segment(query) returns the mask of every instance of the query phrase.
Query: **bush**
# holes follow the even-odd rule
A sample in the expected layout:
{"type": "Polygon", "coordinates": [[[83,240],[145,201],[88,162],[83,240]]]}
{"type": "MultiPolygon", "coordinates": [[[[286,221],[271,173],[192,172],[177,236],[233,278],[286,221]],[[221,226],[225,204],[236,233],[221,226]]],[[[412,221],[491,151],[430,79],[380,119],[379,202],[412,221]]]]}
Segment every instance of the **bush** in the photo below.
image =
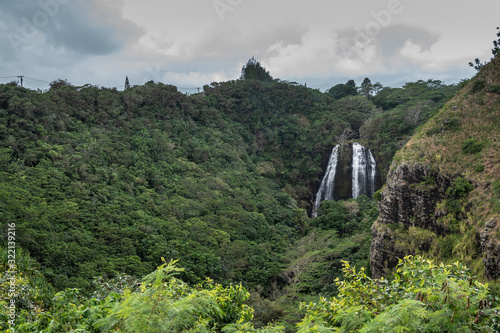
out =
{"type": "Polygon", "coordinates": [[[358,271],[344,261],[344,281],[336,280],[339,291],[338,297],[328,299],[322,298],[319,302],[303,305],[307,311],[306,318],[299,324],[300,332],[441,332],[497,332],[500,328],[498,321],[499,310],[488,290],[488,286],[474,280],[467,267],[457,263],[451,265],[437,264],[419,257],[408,256],[400,260],[397,270],[389,280],[382,278],[376,282],[368,277],[363,270],[358,271]]]}
{"type": "Polygon", "coordinates": [[[493,193],[498,197],[500,197],[500,180],[495,180],[497,181],[494,181],[492,185],[493,187],[493,193]]]}
{"type": "Polygon", "coordinates": [[[479,164],[475,166],[474,169],[475,172],[482,172],[484,170],[484,166],[483,164],[479,164]]]}
{"type": "MultiPolygon", "coordinates": [[[[253,317],[253,309],[245,304],[250,295],[242,285],[224,287],[207,278],[205,282],[194,287],[189,286],[173,276],[184,270],[175,266],[176,260],[162,265],[154,272],[144,277],[140,290],[132,293],[129,291],[124,294],[122,302],[112,309],[107,317],[98,324],[107,332],[115,329],[131,332],[260,332],[251,326],[250,321],[253,317]]],[[[283,332],[281,327],[263,327],[262,332],[283,332]]]]}
{"type": "Polygon", "coordinates": [[[444,127],[446,130],[455,131],[459,130],[461,126],[461,123],[459,119],[454,117],[453,117],[446,123],[444,127]]]}
{"type": "Polygon", "coordinates": [[[491,85],[490,87],[489,85],[488,92],[493,93],[500,93],[500,86],[495,85],[491,85]]]}
{"type": "Polygon", "coordinates": [[[450,213],[451,213],[455,215],[460,213],[461,212],[462,202],[461,200],[453,199],[447,199],[445,202],[445,206],[449,214],[450,213]]]}
{"type": "Polygon", "coordinates": [[[437,127],[434,127],[430,129],[426,132],[426,136],[429,137],[442,132],[442,128],[439,126],[435,126],[437,127]]]}
{"type": "Polygon", "coordinates": [[[479,153],[483,148],[483,144],[480,142],[478,142],[474,139],[468,139],[462,142],[462,152],[465,154],[470,154],[479,153]]]}
{"type": "Polygon", "coordinates": [[[462,177],[457,177],[451,184],[448,188],[446,192],[447,195],[456,198],[462,198],[466,196],[474,187],[474,185],[469,182],[466,178],[462,177]]]}
{"type": "Polygon", "coordinates": [[[485,87],[486,83],[484,80],[480,79],[479,79],[475,81],[472,87],[471,93],[476,93],[480,91],[485,87]]]}

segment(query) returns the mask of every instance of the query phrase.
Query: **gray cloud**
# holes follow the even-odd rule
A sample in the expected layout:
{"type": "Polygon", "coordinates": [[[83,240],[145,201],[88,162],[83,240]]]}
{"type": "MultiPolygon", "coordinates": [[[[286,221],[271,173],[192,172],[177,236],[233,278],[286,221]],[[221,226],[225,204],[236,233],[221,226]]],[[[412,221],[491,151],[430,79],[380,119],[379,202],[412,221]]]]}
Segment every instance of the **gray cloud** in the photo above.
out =
{"type": "Polygon", "coordinates": [[[101,55],[112,53],[120,49],[123,45],[117,33],[110,29],[100,22],[90,21],[84,17],[74,8],[69,7],[63,9],[59,18],[52,27],[49,37],[49,41],[56,47],[62,47],[79,53],[101,55]]]}
{"type": "Polygon", "coordinates": [[[197,49],[197,53],[224,57],[225,55],[242,56],[242,61],[245,61],[253,55],[258,56],[267,52],[269,47],[279,42],[286,44],[293,44],[300,43],[301,37],[308,29],[303,26],[290,23],[277,25],[273,27],[263,27],[257,26],[251,29],[245,31],[234,27],[229,28],[225,27],[221,27],[216,31],[208,33],[197,49]]]}
{"type": "MultiPolygon", "coordinates": [[[[217,80],[237,78],[242,65],[253,55],[276,77],[290,81],[307,82],[309,86],[325,89],[351,78],[361,80],[367,76],[386,85],[417,79],[437,78],[448,80],[474,75],[474,71],[466,63],[478,56],[482,58],[490,55],[491,44],[497,24],[496,17],[500,3],[489,0],[479,0],[486,9],[481,16],[473,16],[468,5],[446,0],[438,2],[401,0],[403,10],[370,36],[368,42],[357,35],[377,19],[372,15],[388,9],[388,0],[368,0],[338,3],[325,0],[315,0],[308,2],[301,0],[251,0],[237,1],[221,0],[217,3],[231,4],[231,8],[220,18],[211,0],[0,0],[0,72],[2,76],[23,74],[47,82],[60,77],[76,84],[92,83],[107,86],[122,86],[126,74],[136,85],[151,79],[186,87],[196,87],[217,80]]],[[[33,83],[31,87],[44,87],[33,83]]]]}
{"type": "Polygon", "coordinates": [[[421,46],[423,50],[430,50],[432,45],[438,42],[440,34],[431,32],[419,27],[406,26],[402,25],[393,25],[395,26],[390,26],[382,30],[378,39],[380,45],[384,56],[392,56],[398,53],[405,42],[410,41],[421,46]]]}
{"type": "Polygon", "coordinates": [[[82,0],[42,0],[38,1],[26,0],[0,2],[0,25],[1,33],[0,41],[4,46],[0,54],[3,59],[10,61],[15,60],[15,56],[24,50],[29,48],[30,44],[45,45],[46,47],[61,48],[76,53],[81,57],[87,55],[103,55],[115,52],[124,46],[127,38],[125,33],[114,22],[110,22],[92,12],[92,7],[89,3],[82,0]]]}

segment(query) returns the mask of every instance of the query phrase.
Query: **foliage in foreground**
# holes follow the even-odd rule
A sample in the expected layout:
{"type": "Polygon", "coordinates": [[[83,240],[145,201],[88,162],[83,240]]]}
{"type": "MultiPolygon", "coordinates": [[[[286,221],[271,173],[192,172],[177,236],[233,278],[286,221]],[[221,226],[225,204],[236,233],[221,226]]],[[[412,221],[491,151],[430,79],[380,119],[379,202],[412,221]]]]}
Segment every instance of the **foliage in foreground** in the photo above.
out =
{"type": "MultiPolygon", "coordinates": [[[[144,277],[139,289],[135,291],[127,289],[120,295],[112,291],[104,300],[82,298],[78,289],[67,289],[56,294],[52,301],[52,306],[46,311],[40,310],[34,313],[28,309],[18,313],[15,327],[9,327],[10,332],[143,332],[262,332],[271,333],[284,331],[280,326],[267,326],[256,330],[250,323],[253,317],[253,309],[245,304],[250,295],[242,285],[224,287],[208,279],[205,282],[192,287],[173,276],[184,270],[177,267],[175,261],[163,264],[154,272],[144,277]]],[[[0,318],[5,319],[7,312],[6,302],[2,301],[0,309],[0,318]]],[[[2,325],[2,329],[9,328],[2,325]]]]}
{"type": "MultiPolygon", "coordinates": [[[[161,265],[155,272],[144,277],[140,291],[135,293],[126,292],[123,300],[110,314],[103,322],[105,331],[115,328],[128,332],[228,332],[255,331],[249,323],[253,316],[253,309],[243,303],[248,299],[249,294],[242,285],[225,287],[214,283],[209,279],[193,288],[173,276],[183,270],[174,266],[175,262],[170,263],[161,265]]],[[[280,331],[277,327],[276,332],[280,331]]]]}
{"type": "MultiPolygon", "coordinates": [[[[436,265],[431,261],[409,256],[401,260],[391,280],[373,280],[366,275],[364,269],[357,270],[344,260],[344,280],[335,279],[339,294],[330,299],[321,298],[319,302],[301,306],[307,312],[305,318],[295,327],[301,332],[497,332],[500,328],[498,299],[491,296],[487,285],[474,280],[467,267],[457,263],[450,265],[436,265]]],[[[67,289],[54,295],[48,307],[38,306],[34,308],[19,304],[15,326],[5,326],[8,310],[6,300],[0,301],[0,330],[12,332],[163,332],[267,332],[284,332],[284,327],[273,324],[255,329],[252,324],[254,309],[248,305],[250,295],[242,285],[221,286],[209,279],[192,287],[174,276],[184,271],[176,266],[176,261],[165,262],[152,273],[144,277],[138,288],[128,288],[123,291],[112,290],[105,298],[87,298],[81,295],[78,289],[67,289]]]]}
{"type": "Polygon", "coordinates": [[[329,299],[322,298],[320,302],[303,306],[308,310],[305,319],[299,324],[300,332],[472,332],[498,332],[500,327],[498,299],[493,300],[486,285],[474,280],[467,267],[457,263],[451,265],[437,264],[419,257],[408,256],[401,260],[390,282],[385,279],[373,280],[366,275],[362,268],[359,272],[344,261],[344,281],[336,280],[339,291],[339,296],[329,299]]]}

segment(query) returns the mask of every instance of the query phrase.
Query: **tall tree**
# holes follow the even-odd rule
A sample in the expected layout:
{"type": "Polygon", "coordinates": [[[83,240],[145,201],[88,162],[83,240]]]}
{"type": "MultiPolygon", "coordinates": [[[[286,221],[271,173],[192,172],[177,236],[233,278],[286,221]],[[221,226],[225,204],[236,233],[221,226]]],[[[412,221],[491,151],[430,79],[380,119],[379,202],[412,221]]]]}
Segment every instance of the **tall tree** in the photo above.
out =
{"type": "Polygon", "coordinates": [[[274,81],[272,77],[266,69],[253,57],[249,59],[246,65],[242,67],[240,79],[245,80],[258,80],[266,82],[274,81]]]}
{"type": "Polygon", "coordinates": [[[360,94],[364,96],[369,99],[370,99],[373,91],[373,84],[372,84],[370,79],[366,77],[363,81],[359,89],[360,94]]]}

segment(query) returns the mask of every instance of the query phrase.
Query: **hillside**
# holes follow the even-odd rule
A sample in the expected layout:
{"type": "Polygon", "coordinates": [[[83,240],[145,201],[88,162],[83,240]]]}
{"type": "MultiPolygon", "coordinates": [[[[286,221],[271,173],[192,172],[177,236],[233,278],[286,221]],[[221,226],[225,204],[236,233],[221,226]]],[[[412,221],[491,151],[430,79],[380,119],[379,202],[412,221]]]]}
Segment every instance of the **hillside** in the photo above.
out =
{"type": "MultiPolygon", "coordinates": [[[[208,84],[200,94],[184,95],[173,86],[152,82],[121,91],[89,85],[77,87],[63,80],[54,81],[48,91],[32,91],[12,84],[0,85],[0,215],[3,235],[7,235],[9,226],[15,225],[16,245],[25,296],[17,305],[28,316],[18,319],[40,329],[49,323],[38,321],[34,308],[56,316],[59,301],[54,293],[70,288],[79,288],[90,303],[92,295],[106,296],[111,291],[123,292],[123,284],[132,285],[167,260],[179,260],[179,279],[193,286],[209,278],[225,286],[239,282],[251,292],[250,303],[255,310],[254,324],[260,327],[273,320],[281,320],[291,330],[301,317],[298,302],[338,293],[334,280],[342,275],[342,259],[358,267],[369,267],[370,228],[378,214],[373,201],[366,196],[322,203],[317,219],[311,217],[312,206],[332,148],[339,143],[346,145],[342,168],[348,170],[351,142],[360,142],[373,152],[383,182],[395,151],[405,144],[418,126],[437,112],[459,87],[432,80],[409,83],[400,88],[383,87],[378,93],[361,95],[352,82],[338,85],[324,93],[290,82],[250,79],[208,84]]],[[[1,272],[8,267],[7,238],[1,238],[1,272]]],[[[8,292],[8,282],[1,280],[2,292],[8,292]]],[[[338,187],[350,187],[348,179],[338,187]]]]}
{"type": "MultiPolygon", "coordinates": [[[[76,87],[64,81],[55,81],[48,92],[37,92],[10,85],[0,85],[0,132],[2,185],[0,189],[2,221],[17,224],[18,243],[38,260],[46,277],[57,288],[87,285],[94,275],[112,276],[119,272],[142,276],[157,266],[160,257],[180,258],[186,268],[185,279],[194,282],[209,276],[219,281],[244,280],[252,284],[269,285],[284,268],[280,255],[302,235],[329,152],[340,134],[347,129],[357,138],[372,148],[377,158],[382,176],[402,135],[408,137],[415,125],[407,124],[391,134],[382,130],[365,139],[359,137],[382,119],[404,117],[405,112],[396,113],[395,109],[417,103],[407,97],[411,89],[400,89],[392,98],[399,101],[396,108],[384,112],[363,96],[348,96],[338,99],[305,87],[278,81],[241,80],[204,86],[204,93],[189,96],[179,93],[174,86],[150,83],[121,92],[92,86],[76,87]],[[381,136],[394,139],[381,141],[381,136]]],[[[417,84],[425,102],[430,98],[444,102],[446,95],[426,97],[437,88],[422,81],[417,84]]],[[[440,92],[450,88],[442,84],[440,92]]]]}
{"type": "Polygon", "coordinates": [[[387,184],[381,193],[381,201],[379,205],[380,216],[373,228],[373,239],[371,251],[371,265],[374,276],[379,277],[388,273],[397,263],[397,258],[409,254],[421,254],[427,257],[447,262],[461,261],[471,267],[474,273],[483,279],[496,280],[500,278],[500,66],[500,57],[496,56],[490,63],[483,67],[481,71],[425,125],[421,126],[408,143],[396,154],[387,179],[387,184]]]}

